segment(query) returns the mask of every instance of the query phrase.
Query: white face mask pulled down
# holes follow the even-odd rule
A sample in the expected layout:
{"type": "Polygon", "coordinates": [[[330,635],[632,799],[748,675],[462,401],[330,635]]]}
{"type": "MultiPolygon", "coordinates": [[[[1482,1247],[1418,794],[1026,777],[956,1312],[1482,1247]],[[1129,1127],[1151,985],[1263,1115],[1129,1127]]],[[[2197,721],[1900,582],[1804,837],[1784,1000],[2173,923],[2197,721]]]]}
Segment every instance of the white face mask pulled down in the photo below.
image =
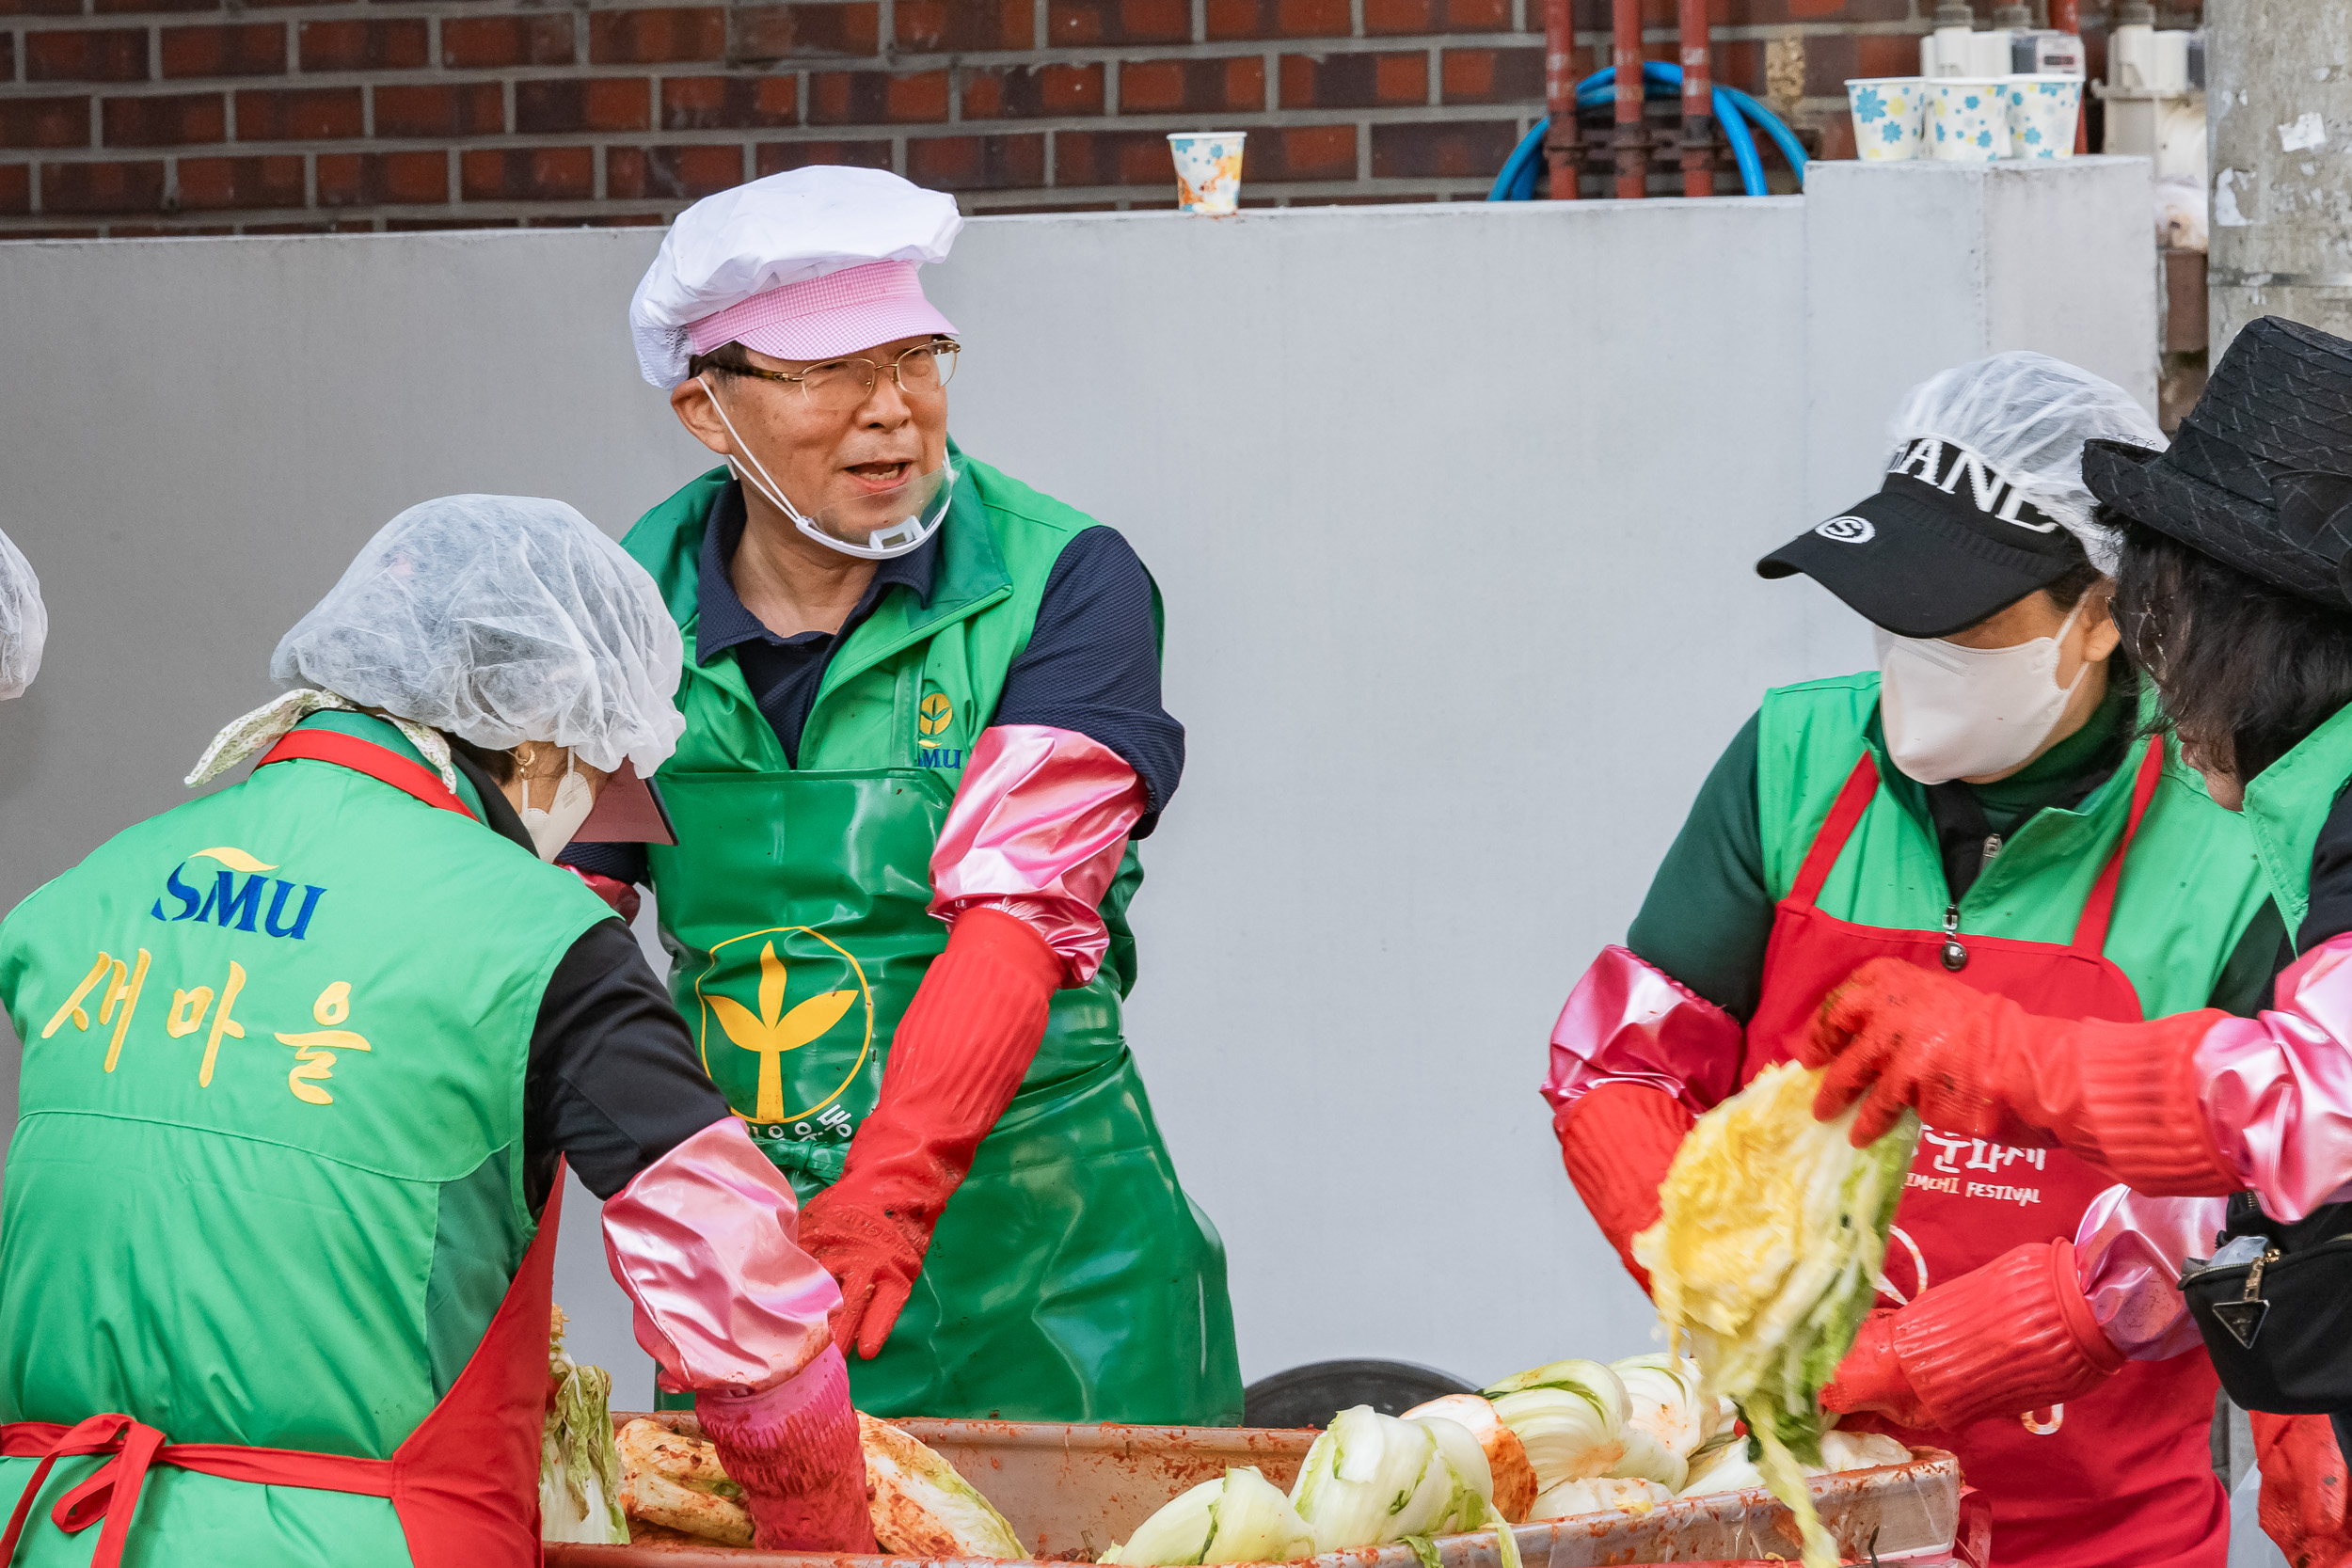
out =
{"type": "Polygon", "coordinates": [[[551,806],[544,811],[529,804],[530,784],[523,782],[525,802],[518,814],[540,859],[551,863],[569,843],[593,808],[596,798],[587,779],[577,770],[575,759],[567,753],[564,774],[558,780],[551,806]]]}
{"type": "Polygon", "coordinates": [[[740,437],[707,377],[698,379],[740,455],[725,459],[736,479],[754,487],[795,523],[802,534],[835,551],[862,559],[882,560],[905,555],[921,546],[943,524],[956,474],[951,464],[911,477],[891,490],[849,500],[806,515],[794,505],[740,437]]]}
{"type": "Polygon", "coordinates": [[[2086,659],[2068,687],[2057,684],[2062,641],[2083,608],[2080,600],[2057,633],[2003,649],[1970,649],[1942,640],[1903,638],[1876,628],[1875,642],[1882,677],[1881,715],[1890,757],[1905,775],[1927,785],[2001,773],[2029,759],[2055,729],[2090,666],[2086,659]]]}

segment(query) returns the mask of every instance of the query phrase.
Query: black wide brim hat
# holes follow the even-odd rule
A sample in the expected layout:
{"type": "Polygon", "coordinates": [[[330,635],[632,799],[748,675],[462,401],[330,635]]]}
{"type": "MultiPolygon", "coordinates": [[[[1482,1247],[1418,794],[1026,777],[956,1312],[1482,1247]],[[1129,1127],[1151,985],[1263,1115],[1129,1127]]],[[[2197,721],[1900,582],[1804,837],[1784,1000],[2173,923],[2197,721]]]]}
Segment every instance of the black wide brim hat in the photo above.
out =
{"type": "Polygon", "coordinates": [[[2082,472],[2091,493],[2113,510],[2265,583],[2339,610],[2352,610],[2345,575],[2352,562],[2352,341],[2281,317],[2263,317],[2249,324],[2229,346],[2168,450],[2158,452],[2118,441],[2087,442],[2082,472]]]}

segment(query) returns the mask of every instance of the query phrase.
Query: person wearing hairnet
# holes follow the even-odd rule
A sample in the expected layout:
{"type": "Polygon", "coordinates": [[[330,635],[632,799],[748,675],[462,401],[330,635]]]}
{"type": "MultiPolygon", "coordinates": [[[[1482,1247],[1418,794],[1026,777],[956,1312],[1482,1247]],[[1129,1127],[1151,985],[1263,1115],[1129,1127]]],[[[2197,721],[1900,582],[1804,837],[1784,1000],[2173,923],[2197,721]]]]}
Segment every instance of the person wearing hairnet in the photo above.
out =
{"type": "MultiPolygon", "coordinates": [[[[2085,371],[2038,354],[2008,353],[1948,370],[1911,390],[1897,415],[1883,488],[1759,562],[1764,577],[1805,573],[1874,625],[1878,670],[1771,690],[1707,781],[1623,945],[1607,947],[1575,988],[1552,1035],[1547,1097],[1569,1177],[1630,1270],[1630,1238],[1659,1218],[1658,1187],[1692,1118],[1795,1050],[1824,993],[1872,955],[1907,955],[1969,986],[2068,1015],[2133,1019],[2209,1004],[2243,1013],[2256,1006],[2281,932],[2244,826],[2211,801],[2172,746],[2140,733],[2148,704],[2109,613],[2116,546],[2080,477],[2085,441],[2110,437],[2160,446],[2156,426],[2127,393],[2085,371]]],[[[2077,1227],[2111,1181],[2061,1151],[1933,1124],[1925,1130],[1895,1222],[1881,1300],[1822,1399],[1847,1424],[1950,1449],[1993,1505],[1996,1560],[2005,1565],[2218,1563],[2228,1517],[2207,1449],[2217,1380],[2194,1336],[2115,1311],[2127,1288],[2159,1266],[2124,1195],[2108,1195],[2103,1226],[2077,1227]]]]}
{"type": "Polygon", "coordinates": [[[568,506],[478,494],[429,501],[395,516],[277,648],[270,673],[294,689],[221,732],[188,783],[260,755],[248,779],[128,829],[25,900],[0,927],[0,998],[25,1047],[0,1223],[0,1494],[19,1498],[0,1559],[28,1564],[141,1560],[266,1565],[534,1564],[561,1161],[603,1198],[607,1256],[666,1384],[688,1390],[766,1545],[874,1551],[844,1366],[826,1331],[836,1287],[794,1243],[795,1198],[700,1071],[689,1036],[620,919],[574,875],[547,863],[583,821],[611,835],[660,830],[644,784],[675,746],[679,637],[645,573],[568,506]]]}
{"type": "Polygon", "coordinates": [[[30,563],[5,532],[0,532],[0,701],[22,696],[38,673],[46,639],[47,620],[39,582],[30,563]]]}
{"type": "Polygon", "coordinates": [[[677,846],[584,845],[566,857],[622,907],[652,887],[676,998],[713,1081],[806,1200],[800,1238],[843,1288],[835,1326],[860,1407],[877,1414],[1218,1424],[1239,1418],[1241,1394],[1220,1241],[1179,1183],[1120,1022],[1136,960],[1125,912],[1142,875],[1135,852],[1177,787],[1184,731],[1161,705],[1158,594],[1120,534],[961,451],[946,430],[957,330],[923,295],[917,266],[944,260],[960,224],[953,200],[878,170],[818,166],[775,175],[704,199],[678,218],[636,293],[630,319],[642,368],[691,435],[724,461],[645,515],[624,542],[659,582],[690,647],[677,699],[687,728],[659,781],[677,824],[677,846]]]}
{"type": "MultiPolygon", "coordinates": [[[[2198,1007],[2194,997],[2124,1022],[1970,990],[1937,972],[1889,960],[1867,963],[1830,995],[1800,1044],[1800,1058],[1825,1070],[1815,1114],[1831,1117],[1864,1097],[1850,1133],[1859,1142],[1912,1107],[1956,1132],[2049,1146],[2139,1193],[2134,1208],[2172,1212],[2169,1228],[2147,1227],[2165,1265],[2136,1293],[2151,1334],[2169,1323],[2201,1335],[2234,1402],[2253,1413],[2264,1527],[2298,1566],[2352,1560],[2345,1454],[2352,1451],[2352,341],[2304,324],[2264,316],[2235,335],[2169,451],[2129,439],[2095,443],[2085,454],[2086,483],[2122,535],[2118,597],[2130,652],[2144,663],[2186,756],[2247,830],[2293,938],[2279,948],[2272,989],[2254,1018],[2198,1007]]],[[[2212,895],[2200,879],[2177,889],[2185,904],[2212,895]]]]}

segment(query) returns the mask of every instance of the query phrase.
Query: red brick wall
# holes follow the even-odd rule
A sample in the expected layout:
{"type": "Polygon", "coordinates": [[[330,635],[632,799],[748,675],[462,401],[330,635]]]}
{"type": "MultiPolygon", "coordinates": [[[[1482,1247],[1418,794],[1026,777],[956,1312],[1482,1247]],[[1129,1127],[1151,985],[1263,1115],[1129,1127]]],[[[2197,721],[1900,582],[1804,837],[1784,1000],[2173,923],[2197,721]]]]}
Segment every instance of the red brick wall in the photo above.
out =
{"type": "MultiPolygon", "coordinates": [[[[0,0],[0,236],[201,233],[662,222],[697,197],[758,175],[821,160],[875,165],[956,194],[969,211],[1155,205],[1172,199],[1165,132],[1207,126],[1249,130],[1245,196],[1280,203],[1477,198],[1541,108],[1542,0],[794,0],[647,6],[603,0],[0,0]]],[[[1841,83],[1849,75],[1908,72],[1934,0],[1710,0],[1718,75],[1788,107],[1829,156],[1851,155],[1841,83]]],[[[1609,0],[1575,0],[1581,69],[1607,58],[1609,0]]],[[[1674,0],[1644,0],[1648,54],[1674,57],[1674,0]]],[[[2083,0],[2095,58],[2112,0],[2083,0]]],[[[2172,0],[2167,24],[2193,22],[2195,7],[2172,0]]]]}

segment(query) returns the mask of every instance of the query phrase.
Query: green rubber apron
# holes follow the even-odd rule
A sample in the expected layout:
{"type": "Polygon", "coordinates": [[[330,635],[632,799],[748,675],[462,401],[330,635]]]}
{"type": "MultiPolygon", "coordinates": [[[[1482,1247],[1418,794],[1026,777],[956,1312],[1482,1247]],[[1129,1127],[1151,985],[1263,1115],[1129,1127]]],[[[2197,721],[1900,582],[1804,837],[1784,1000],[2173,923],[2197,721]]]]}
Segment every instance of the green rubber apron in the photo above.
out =
{"type": "MultiPolygon", "coordinates": [[[[1239,1420],[1240,1391],[1221,1244],[1210,1221],[1183,1193],[1120,1028],[1117,987],[1105,975],[1056,995],[1044,1040],[1010,1107],[980,1146],[972,1171],[945,1209],[913,1292],[879,1358],[850,1357],[853,1398],[873,1415],[1226,1425],[1239,1420]]],[[[923,660],[902,659],[895,685],[897,766],[882,769],[662,771],[659,780],[683,847],[659,868],[659,909],[674,961],[672,987],[711,1077],[804,1200],[840,1176],[850,1132],[874,1105],[892,1033],[948,932],[930,914],[930,860],[953,795],[947,781],[914,757],[923,660]]],[[[741,682],[729,658],[707,673],[731,689],[741,682]]]]}

